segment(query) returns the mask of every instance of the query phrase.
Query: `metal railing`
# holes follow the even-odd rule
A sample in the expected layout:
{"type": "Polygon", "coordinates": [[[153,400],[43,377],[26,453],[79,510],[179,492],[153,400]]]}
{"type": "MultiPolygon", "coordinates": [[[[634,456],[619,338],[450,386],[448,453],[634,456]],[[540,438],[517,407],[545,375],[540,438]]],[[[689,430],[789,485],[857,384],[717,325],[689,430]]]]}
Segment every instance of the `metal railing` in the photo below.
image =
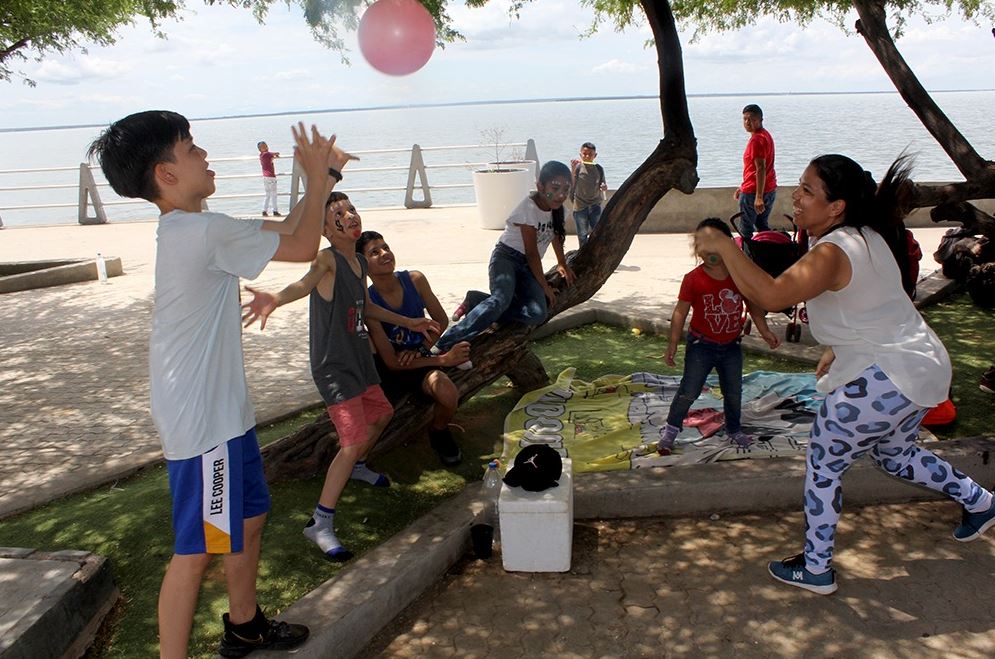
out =
{"type": "MultiPolygon", "coordinates": [[[[425,163],[428,156],[432,159],[445,152],[496,151],[524,149],[524,160],[539,163],[534,140],[530,138],[524,143],[457,145],[423,147],[417,144],[407,148],[362,150],[351,152],[360,157],[401,156],[408,154],[407,163],[368,167],[350,165],[346,171],[349,181],[366,178],[372,179],[374,184],[336,188],[345,193],[369,192],[376,193],[404,192],[403,207],[408,208],[427,208],[433,205],[432,192],[474,187],[472,181],[454,180],[449,176],[450,182],[431,183],[429,172],[442,173],[445,169],[470,171],[494,163],[486,161],[439,162],[425,163]],[[402,172],[406,174],[403,184],[393,184],[394,177],[402,172]]],[[[53,201],[0,205],[0,229],[3,225],[4,213],[50,209],[76,208],[78,224],[102,224],[108,221],[107,208],[127,205],[148,204],[146,200],[119,198],[104,202],[101,192],[110,187],[106,181],[95,179],[95,172],[102,174],[98,166],[82,163],[77,167],[55,167],[0,170],[0,177],[45,174],[78,171],[77,183],[35,184],[0,186],[0,201],[6,196],[42,193],[49,197],[57,191],[77,189],[76,201],[53,201]]],[[[214,176],[219,190],[209,198],[211,202],[265,197],[263,192],[224,192],[228,182],[236,183],[243,180],[259,181],[260,175],[257,170],[252,173],[233,173],[214,176]]],[[[296,159],[292,159],[291,172],[277,174],[278,178],[290,178],[290,190],[278,195],[289,199],[289,208],[293,207],[300,198],[306,178],[296,159]]],[[[258,162],[258,155],[209,158],[212,167],[223,164],[258,162]]]]}

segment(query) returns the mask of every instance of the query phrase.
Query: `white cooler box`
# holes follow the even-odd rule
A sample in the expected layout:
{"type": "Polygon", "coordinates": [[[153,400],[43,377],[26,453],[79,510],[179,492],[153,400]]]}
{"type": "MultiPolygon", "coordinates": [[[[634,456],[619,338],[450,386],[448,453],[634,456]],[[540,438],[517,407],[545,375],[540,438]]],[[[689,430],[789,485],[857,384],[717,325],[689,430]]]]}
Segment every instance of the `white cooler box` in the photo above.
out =
{"type": "Polygon", "coordinates": [[[570,569],[572,548],[573,512],[572,464],[570,459],[563,459],[563,472],[558,481],[559,485],[541,492],[529,492],[519,488],[512,488],[502,483],[499,500],[500,542],[503,568],[508,571],[541,572],[564,572],[570,569]]]}

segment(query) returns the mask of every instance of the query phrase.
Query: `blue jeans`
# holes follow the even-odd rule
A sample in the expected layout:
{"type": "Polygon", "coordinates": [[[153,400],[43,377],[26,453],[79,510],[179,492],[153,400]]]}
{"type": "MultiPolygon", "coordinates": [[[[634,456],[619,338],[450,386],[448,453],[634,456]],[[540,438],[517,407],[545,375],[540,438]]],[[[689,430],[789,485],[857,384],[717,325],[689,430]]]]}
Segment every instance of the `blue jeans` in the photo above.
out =
{"type": "Polygon", "coordinates": [[[670,407],[667,423],[681,429],[689,409],[701,393],[707,377],[714,367],[717,372],[722,394],[726,433],[731,435],[741,430],[742,371],[743,359],[740,338],[724,345],[689,333],[686,345],[683,376],[677,393],[670,407]]]}
{"type": "Polygon", "coordinates": [[[524,254],[499,242],[492,253],[489,265],[490,295],[470,310],[459,323],[452,325],[435,344],[444,352],[460,341],[469,341],[485,330],[494,322],[519,322],[529,325],[538,325],[545,321],[547,314],[547,306],[544,291],[531,272],[524,254]]]}
{"type": "Polygon", "coordinates": [[[742,235],[746,238],[751,238],[755,231],[769,231],[768,219],[776,196],[776,191],[769,191],[762,196],[765,207],[764,213],[757,215],[754,205],[756,198],[755,193],[741,193],[739,199],[740,210],[742,214],[739,220],[739,224],[742,235]]]}
{"type": "Polygon", "coordinates": [[[573,217],[580,246],[585,245],[591,232],[596,226],[600,218],[602,212],[602,208],[599,204],[595,204],[580,210],[573,210],[573,217]]]}

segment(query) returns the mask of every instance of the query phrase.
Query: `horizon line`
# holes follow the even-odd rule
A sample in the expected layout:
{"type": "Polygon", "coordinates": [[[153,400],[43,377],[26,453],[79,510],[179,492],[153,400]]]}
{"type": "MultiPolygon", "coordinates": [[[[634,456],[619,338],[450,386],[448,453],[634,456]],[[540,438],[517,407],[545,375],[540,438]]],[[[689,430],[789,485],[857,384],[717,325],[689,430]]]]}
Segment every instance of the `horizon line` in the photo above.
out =
{"type": "MultiPolygon", "coordinates": [[[[658,99],[660,94],[636,94],[630,95],[561,97],[519,99],[481,100],[367,106],[352,108],[326,108],[240,114],[229,114],[189,118],[189,122],[268,117],[407,109],[493,105],[628,100],[658,99]]],[[[738,92],[694,93],[685,94],[687,98],[728,97],[814,96],[847,95],[897,94],[898,90],[865,90],[863,91],[837,91],[767,92],[744,93],[738,92]]],[[[34,132],[48,130],[66,130],[82,128],[99,128],[108,125],[104,123],[79,124],[23,127],[19,128],[0,128],[0,133],[25,132],[34,132]]],[[[944,93],[989,92],[995,89],[951,89],[927,90],[929,94],[944,93]]]]}

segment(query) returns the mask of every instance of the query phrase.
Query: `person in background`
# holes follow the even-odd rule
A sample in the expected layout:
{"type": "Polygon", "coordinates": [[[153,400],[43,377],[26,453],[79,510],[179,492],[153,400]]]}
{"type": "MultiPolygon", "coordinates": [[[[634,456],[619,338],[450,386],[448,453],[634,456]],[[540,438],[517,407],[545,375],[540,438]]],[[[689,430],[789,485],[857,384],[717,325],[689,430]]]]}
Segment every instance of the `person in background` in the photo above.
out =
{"type": "Polygon", "coordinates": [[[261,167],[265,194],[262,213],[263,216],[268,216],[270,208],[272,211],[272,215],[277,217],[281,216],[277,203],[278,196],[277,191],[277,181],[274,160],[280,157],[280,153],[270,151],[265,141],[259,141],[257,145],[261,167]]]}
{"type": "Polygon", "coordinates": [[[840,154],[817,156],[806,168],[792,197],[795,223],[811,237],[811,247],[802,258],[776,279],[755,265],[725,233],[709,228],[699,234],[699,248],[719,254],[742,294],[767,309],[783,309],[805,301],[812,335],[826,348],[816,368],[817,390],[827,395],[813,423],[807,453],[804,492],[805,542],[802,554],[768,564],[768,571],[775,580],[820,594],[830,594],[838,588],[833,562],[836,529],[842,508],[842,477],[856,459],[868,454],[885,473],[945,494],[964,506],[961,522],[953,531],[954,540],[973,541],[995,524],[995,504],[992,493],[916,442],[921,422],[928,410],[947,398],[951,380],[951,363],[942,342],[924,320],[903,288],[902,257],[909,250],[904,233],[895,230],[906,214],[910,188],[908,157],[901,157],[892,164],[879,185],[858,163],[840,154]]]}
{"type": "Polygon", "coordinates": [[[597,151],[594,143],[586,142],[580,148],[580,158],[571,160],[571,181],[570,198],[573,208],[573,217],[580,246],[583,247],[600,219],[602,211],[602,204],[607,188],[603,166],[594,162],[597,157],[597,151]]]}
{"type": "Polygon", "coordinates": [[[757,104],[749,104],[743,108],[742,119],[744,128],[750,135],[743,157],[743,181],[733,196],[738,201],[741,214],[740,227],[744,238],[751,239],[755,231],[769,231],[768,219],[775,200],[777,181],[774,165],[775,151],[773,138],[763,126],[763,112],[757,104]]]}

